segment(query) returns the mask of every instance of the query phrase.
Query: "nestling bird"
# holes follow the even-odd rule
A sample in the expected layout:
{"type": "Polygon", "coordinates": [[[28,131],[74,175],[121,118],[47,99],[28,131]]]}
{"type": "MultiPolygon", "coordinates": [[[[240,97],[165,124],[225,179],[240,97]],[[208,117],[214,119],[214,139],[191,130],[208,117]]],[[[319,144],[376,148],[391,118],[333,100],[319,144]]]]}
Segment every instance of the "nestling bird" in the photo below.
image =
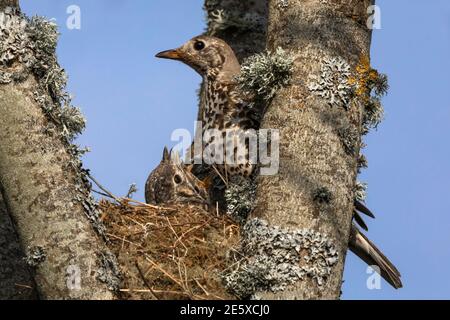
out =
{"type": "Polygon", "coordinates": [[[156,205],[167,204],[184,203],[208,205],[208,196],[203,183],[190,172],[188,167],[183,164],[177,152],[170,153],[166,147],[163,152],[163,157],[159,165],[152,172],[148,178],[145,187],[145,197],[147,203],[156,205]]]}
{"type": "MultiPolygon", "coordinates": [[[[200,36],[192,39],[177,49],[169,50],[158,53],[156,57],[181,61],[191,67],[203,77],[205,89],[202,96],[203,108],[199,113],[204,129],[217,129],[223,132],[227,130],[240,130],[259,129],[259,112],[249,107],[249,97],[245,97],[240,91],[235,79],[240,72],[240,65],[236,56],[230,46],[220,39],[206,36],[200,36]]],[[[359,231],[355,224],[352,225],[349,249],[369,265],[377,265],[380,269],[381,276],[395,288],[400,288],[402,285],[399,272],[372,242],[359,231]]],[[[238,139],[237,144],[244,145],[245,155],[236,155],[244,158],[247,162],[235,164],[225,163],[224,170],[230,175],[240,175],[246,177],[251,176],[255,166],[248,162],[249,156],[248,147],[242,139],[238,139]]],[[[355,200],[354,220],[366,231],[367,227],[360,215],[362,213],[373,218],[372,212],[361,203],[355,200]]],[[[218,141],[211,140],[206,143],[205,147],[218,141]]]]}
{"type": "Polygon", "coordinates": [[[235,133],[234,138],[223,142],[214,137],[207,141],[203,148],[216,147],[223,152],[227,145],[234,144],[234,162],[225,160],[224,169],[228,175],[235,175],[250,176],[254,169],[254,165],[249,160],[249,149],[242,134],[249,129],[259,129],[258,115],[248,104],[238,88],[235,78],[240,72],[240,65],[236,56],[230,46],[222,40],[214,37],[200,36],[192,39],[178,49],[169,50],[158,53],[155,57],[178,60],[193,68],[203,77],[204,87],[202,99],[204,106],[200,113],[200,119],[203,123],[203,130],[218,129],[224,138],[226,131],[235,133]]]}

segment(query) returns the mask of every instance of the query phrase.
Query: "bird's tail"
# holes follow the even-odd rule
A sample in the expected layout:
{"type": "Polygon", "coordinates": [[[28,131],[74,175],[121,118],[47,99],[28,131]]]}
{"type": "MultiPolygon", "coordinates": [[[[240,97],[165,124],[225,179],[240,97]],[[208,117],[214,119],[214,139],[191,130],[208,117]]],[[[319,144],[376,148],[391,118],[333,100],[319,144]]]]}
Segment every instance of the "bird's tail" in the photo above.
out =
{"type": "Polygon", "coordinates": [[[397,289],[402,287],[401,276],[399,272],[396,268],[382,252],[364,235],[359,231],[355,225],[352,225],[349,247],[350,250],[370,266],[378,266],[381,276],[390,284],[397,289]]]}

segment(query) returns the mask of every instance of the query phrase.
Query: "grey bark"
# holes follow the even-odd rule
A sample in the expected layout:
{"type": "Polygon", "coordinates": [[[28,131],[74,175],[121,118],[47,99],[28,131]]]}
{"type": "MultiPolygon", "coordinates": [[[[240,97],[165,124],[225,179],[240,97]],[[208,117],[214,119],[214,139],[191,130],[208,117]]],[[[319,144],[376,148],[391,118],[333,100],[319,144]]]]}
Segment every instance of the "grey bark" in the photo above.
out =
{"type": "MultiPolygon", "coordinates": [[[[115,296],[99,278],[104,280],[110,266],[106,246],[96,234],[87,216],[80,199],[81,193],[77,188],[78,171],[72,164],[73,158],[59,135],[46,130],[50,121],[33,95],[38,83],[33,74],[29,74],[27,78],[17,82],[0,85],[0,182],[2,194],[20,241],[27,252],[26,257],[27,264],[34,269],[34,278],[40,298],[47,299],[111,299],[115,296]],[[78,288],[77,276],[80,280],[78,288]]],[[[18,5],[17,1],[0,0],[0,9],[10,5],[18,5]]],[[[0,71],[9,71],[7,66],[2,66],[0,71]]]]}
{"type": "Polygon", "coordinates": [[[205,0],[205,9],[208,19],[208,28],[207,33],[220,38],[227,42],[233,49],[240,61],[247,57],[264,50],[266,45],[266,39],[268,12],[268,2],[265,0],[252,1],[230,0],[205,0]],[[225,19],[222,23],[215,18],[220,10],[225,19]]]}
{"type": "MultiPolygon", "coordinates": [[[[36,293],[32,276],[24,260],[24,252],[22,248],[9,215],[5,202],[0,193],[0,300],[5,300],[32,299],[36,298],[36,293]]],[[[18,5],[18,0],[0,1],[0,10],[3,10],[5,7],[18,5]]]]}
{"type": "Polygon", "coordinates": [[[0,195],[0,300],[28,300],[37,298],[34,282],[31,273],[24,260],[25,256],[14,228],[1,194],[0,195]]]}
{"type": "Polygon", "coordinates": [[[39,258],[28,257],[30,263],[34,264],[32,259],[38,259],[35,274],[35,279],[40,296],[47,299],[111,299],[114,295],[96,277],[96,271],[101,268],[98,257],[102,249],[106,251],[105,246],[96,235],[81,204],[75,200],[78,194],[75,185],[75,173],[69,165],[71,159],[61,141],[56,137],[50,136],[43,131],[47,120],[41,109],[34,100],[30,91],[33,87],[35,79],[29,79],[21,84],[0,86],[0,162],[0,176],[4,197],[16,226],[20,238],[25,248],[29,249],[31,256],[36,248],[42,248],[46,258],[39,263],[39,258]],[[80,269],[81,290],[70,290],[67,285],[70,275],[70,265],[80,269]]]}
{"type": "Polygon", "coordinates": [[[0,3],[0,10],[2,10],[7,7],[18,7],[19,5],[19,0],[1,0],[0,3]]]}
{"type": "Polygon", "coordinates": [[[313,93],[308,86],[308,80],[312,74],[320,77],[323,58],[342,57],[354,71],[360,59],[370,54],[371,32],[366,26],[367,8],[374,2],[370,0],[335,0],[331,1],[315,0],[288,0],[283,6],[279,0],[269,0],[268,50],[273,51],[280,46],[295,57],[295,67],[292,85],[279,91],[264,118],[262,128],[280,128],[280,170],[278,175],[259,178],[257,205],[253,215],[268,222],[270,226],[278,226],[292,231],[304,229],[320,233],[330,239],[338,254],[338,259],[325,282],[319,285],[312,277],[307,277],[290,286],[286,290],[275,293],[270,291],[257,293],[259,297],[265,299],[339,299],[352,217],[354,194],[357,172],[357,157],[361,139],[362,111],[357,103],[351,103],[348,110],[341,106],[331,104],[313,93]],[[348,132],[357,132],[355,140],[356,151],[353,155],[346,152],[342,142],[342,129],[348,132]],[[324,199],[320,199],[319,194],[325,190],[327,195],[324,199]]]}

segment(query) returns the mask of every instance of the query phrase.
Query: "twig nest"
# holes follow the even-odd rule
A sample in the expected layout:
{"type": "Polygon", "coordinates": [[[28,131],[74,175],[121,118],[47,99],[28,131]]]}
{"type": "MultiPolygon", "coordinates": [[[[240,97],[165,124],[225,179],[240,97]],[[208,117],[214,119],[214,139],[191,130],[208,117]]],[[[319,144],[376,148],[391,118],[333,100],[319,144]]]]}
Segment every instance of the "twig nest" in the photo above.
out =
{"type": "Polygon", "coordinates": [[[227,217],[214,215],[204,210],[200,207],[188,205],[176,205],[163,208],[143,204],[135,205],[128,202],[117,204],[102,200],[99,205],[110,241],[109,246],[118,258],[123,279],[120,290],[121,298],[126,299],[144,299],[175,300],[234,299],[227,292],[222,282],[222,276],[228,266],[229,251],[238,246],[239,238],[239,227],[227,217]]]}

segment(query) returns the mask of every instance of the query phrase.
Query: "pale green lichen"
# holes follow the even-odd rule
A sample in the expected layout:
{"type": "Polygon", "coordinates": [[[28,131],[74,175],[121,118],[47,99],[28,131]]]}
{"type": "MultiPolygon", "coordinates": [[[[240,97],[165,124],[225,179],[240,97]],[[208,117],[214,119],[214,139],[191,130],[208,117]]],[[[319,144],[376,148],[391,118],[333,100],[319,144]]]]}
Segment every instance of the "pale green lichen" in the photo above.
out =
{"type": "Polygon", "coordinates": [[[368,168],[368,161],[364,154],[360,153],[357,162],[358,170],[358,174],[361,173],[361,170],[364,169],[368,168]]]}
{"type": "Polygon", "coordinates": [[[28,43],[29,48],[33,51],[30,57],[30,65],[38,76],[43,77],[49,70],[53,69],[55,64],[57,64],[55,53],[59,36],[57,24],[37,15],[28,20],[25,31],[29,41],[28,43]]]}
{"type": "Polygon", "coordinates": [[[225,191],[225,199],[227,207],[227,214],[229,215],[242,224],[245,223],[246,219],[253,209],[256,196],[256,181],[251,178],[247,178],[239,176],[232,176],[225,191]]]}
{"type": "Polygon", "coordinates": [[[382,105],[381,101],[379,97],[371,97],[371,99],[366,103],[364,107],[363,122],[363,134],[366,134],[370,132],[370,129],[376,129],[380,123],[384,120],[384,109],[382,105]]]}
{"type": "Polygon", "coordinates": [[[289,7],[290,3],[289,5],[289,0],[278,0],[277,3],[277,8],[280,10],[284,10],[289,7]]]}
{"type": "Polygon", "coordinates": [[[35,92],[35,98],[49,117],[61,127],[63,137],[70,141],[83,131],[85,127],[85,120],[80,111],[71,105],[71,97],[65,90],[67,83],[67,75],[57,62],[56,51],[58,36],[57,25],[53,22],[37,16],[28,18],[16,9],[8,7],[1,13],[7,23],[0,25],[0,61],[3,69],[0,73],[0,83],[4,84],[23,81],[30,75],[34,75],[38,81],[39,85],[35,92]]]}
{"type": "Polygon", "coordinates": [[[83,114],[79,108],[72,106],[68,106],[66,105],[61,108],[60,113],[60,117],[61,123],[63,127],[63,134],[67,136],[69,140],[72,140],[76,135],[81,134],[84,130],[86,125],[86,121],[83,114]]]}
{"type": "Polygon", "coordinates": [[[355,193],[355,199],[360,202],[365,202],[365,201],[367,197],[367,184],[359,181],[357,181],[355,187],[354,191],[355,193]]]}
{"type": "Polygon", "coordinates": [[[336,248],[330,239],[321,233],[306,229],[292,231],[278,227],[269,226],[267,222],[260,219],[252,219],[243,227],[242,234],[241,248],[236,255],[233,269],[223,276],[225,285],[230,292],[241,299],[256,297],[257,293],[264,291],[277,292],[286,290],[290,286],[309,277],[317,282],[319,289],[326,282],[332,271],[333,266],[338,262],[339,256],[336,248]]]}
{"type": "Polygon", "coordinates": [[[39,81],[40,87],[35,96],[38,96],[42,107],[55,122],[61,127],[63,136],[70,142],[85,129],[86,121],[80,110],[71,104],[71,97],[65,90],[67,83],[67,76],[65,72],[58,64],[56,54],[56,48],[59,35],[56,24],[41,17],[33,17],[28,24],[27,31],[33,48],[35,61],[31,68],[34,74],[38,77],[39,81]],[[51,100],[46,97],[51,97],[51,100]]]}
{"type": "Polygon", "coordinates": [[[319,75],[311,75],[307,86],[310,91],[316,95],[322,98],[331,106],[342,107],[348,110],[353,88],[349,81],[351,75],[349,63],[341,57],[325,57],[322,61],[321,67],[319,75]]]}
{"type": "Polygon", "coordinates": [[[280,47],[278,47],[275,52],[266,52],[254,55],[246,59],[242,64],[241,71],[237,78],[237,80],[242,91],[253,96],[255,100],[259,100],[268,101],[273,98],[278,90],[289,85],[290,84],[294,67],[294,58],[286,52],[280,47]]]}
{"type": "Polygon", "coordinates": [[[27,49],[28,40],[25,33],[27,22],[23,15],[19,11],[18,9],[10,7],[6,7],[0,14],[1,21],[0,26],[0,63],[4,66],[10,66],[14,60],[18,60],[26,64],[29,57],[27,53],[28,47],[27,49]]]}
{"type": "Polygon", "coordinates": [[[342,126],[338,129],[338,133],[340,140],[342,143],[344,147],[345,152],[350,155],[354,155],[359,151],[360,145],[359,140],[360,142],[360,134],[358,130],[353,126],[352,125],[348,125],[346,126],[342,126]]]}
{"type": "Polygon", "coordinates": [[[41,246],[37,246],[35,247],[28,247],[26,252],[25,261],[27,265],[33,268],[37,267],[40,264],[46,260],[46,254],[44,248],[40,247],[41,246]]]}
{"type": "Polygon", "coordinates": [[[118,262],[116,256],[109,251],[105,251],[98,254],[100,265],[97,271],[97,275],[96,276],[98,280],[107,285],[108,289],[114,292],[118,292],[122,281],[122,276],[120,271],[120,267],[118,262]]]}
{"type": "Polygon", "coordinates": [[[34,98],[42,109],[49,120],[45,132],[50,135],[60,137],[71,159],[67,164],[67,169],[76,173],[75,187],[78,192],[73,201],[78,202],[84,207],[86,214],[99,234],[106,238],[105,229],[100,219],[96,203],[91,194],[91,185],[87,177],[87,170],[83,169],[80,158],[87,151],[71,143],[85,128],[85,119],[80,110],[72,105],[71,98],[66,90],[67,80],[67,75],[57,62],[56,49],[59,35],[56,24],[41,17],[28,18],[17,9],[9,7],[2,11],[0,17],[8,23],[0,23],[0,80],[0,84],[19,83],[33,76],[38,83],[33,92],[34,98]]]}

